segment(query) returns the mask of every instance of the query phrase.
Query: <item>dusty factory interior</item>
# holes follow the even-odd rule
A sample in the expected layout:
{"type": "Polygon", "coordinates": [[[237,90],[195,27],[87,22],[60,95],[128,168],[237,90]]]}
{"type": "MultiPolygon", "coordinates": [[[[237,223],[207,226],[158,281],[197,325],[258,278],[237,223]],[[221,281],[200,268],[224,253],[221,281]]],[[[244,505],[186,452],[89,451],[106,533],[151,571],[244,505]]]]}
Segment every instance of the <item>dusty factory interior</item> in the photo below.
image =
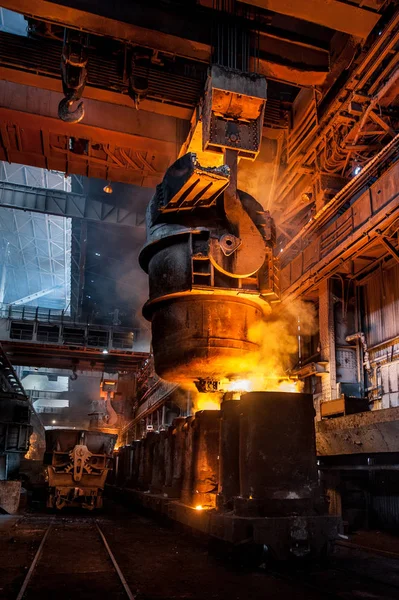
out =
{"type": "Polygon", "coordinates": [[[167,600],[304,600],[338,599],[397,600],[399,593],[399,5],[398,0],[156,0],[116,2],[80,0],[0,0],[0,600],[94,599],[167,600]]]}

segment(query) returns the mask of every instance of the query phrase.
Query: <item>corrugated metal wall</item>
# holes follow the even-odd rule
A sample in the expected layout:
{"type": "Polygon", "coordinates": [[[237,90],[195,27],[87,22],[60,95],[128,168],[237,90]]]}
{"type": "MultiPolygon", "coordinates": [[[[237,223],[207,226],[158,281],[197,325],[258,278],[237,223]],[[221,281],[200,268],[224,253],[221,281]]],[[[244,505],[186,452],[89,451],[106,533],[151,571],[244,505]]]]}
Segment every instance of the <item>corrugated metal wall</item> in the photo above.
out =
{"type": "Polygon", "coordinates": [[[379,401],[374,404],[374,409],[395,407],[399,405],[399,347],[398,343],[399,329],[399,264],[387,271],[380,271],[373,276],[364,288],[365,306],[366,310],[365,321],[365,330],[367,342],[370,349],[370,358],[373,370],[373,375],[371,379],[373,383],[375,399],[379,401]]]}
{"type": "Polygon", "coordinates": [[[399,471],[380,471],[369,474],[369,519],[369,526],[380,528],[393,532],[399,532],[399,471]]]}
{"type": "Polygon", "coordinates": [[[375,345],[391,339],[399,335],[399,265],[398,265],[386,271],[380,271],[371,278],[365,287],[367,337],[368,345],[372,347],[375,345]]]}
{"type": "Polygon", "coordinates": [[[391,495],[384,496],[371,496],[371,508],[373,517],[373,521],[372,525],[380,527],[389,531],[399,531],[399,496],[391,495]]]}

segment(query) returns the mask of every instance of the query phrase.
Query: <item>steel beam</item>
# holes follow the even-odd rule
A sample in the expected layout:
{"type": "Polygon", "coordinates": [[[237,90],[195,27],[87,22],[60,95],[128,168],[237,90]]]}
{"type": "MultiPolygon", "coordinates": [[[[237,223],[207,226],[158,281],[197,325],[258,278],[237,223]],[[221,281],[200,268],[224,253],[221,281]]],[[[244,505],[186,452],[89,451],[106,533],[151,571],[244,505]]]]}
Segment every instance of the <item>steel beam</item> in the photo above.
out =
{"type": "Polygon", "coordinates": [[[59,131],[69,131],[73,128],[72,135],[82,138],[86,132],[86,127],[94,127],[103,131],[104,135],[111,136],[109,143],[113,143],[117,134],[125,134],[133,137],[135,145],[135,150],[176,152],[176,144],[180,144],[181,140],[178,131],[179,119],[167,116],[120,106],[117,111],[112,104],[89,99],[85,100],[85,115],[84,122],[77,124],[69,124],[62,121],[58,118],[58,106],[63,94],[9,82],[0,81],[0,106],[4,109],[10,109],[44,117],[54,118],[59,125],[64,127],[59,131]]]}
{"type": "Polygon", "coordinates": [[[399,174],[399,163],[395,163],[338,218],[334,221],[283,268],[281,272],[281,285],[283,302],[288,302],[307,293],[314,291],[321,283],[334,274],[340,272],[345,272],[345,264],[364,252],[371,247],[382,245],[381,240],[387,237],[390,227],[399,223],[399,207],[396,184],[399,174]]]}
{"type": "Polygon", "coordinates": [[[176,158],[188,130],[188,122],[173,117],[121,107],[116,110],[114,105],[92,100],[85,100],[86,112],[84,123],[72,124],[61,121],[57,116],[58,104],[63,96],[59,93],[1,81],[0,86],[0,160],[35,166],[52,170],[138,185],[152,188],[161,181],[167,168],[176,158]]]}
{"type": "MultiPolygon", "coordinates": [[[[215,17],[215,11],[202,8],[193,15],[192,8],[181,6],[178,13],[167,12],[141,4],[119,7],[113,4],[99,3],[95,5],[96,15],[93,11],[93,5],[83,1],[67,2],[67,8],[62,4],[40,0],[3,0],[4,7],[34,18],[86,31],[93,34],[107,36],[164,52],[208,63],[212,54],[209,24],[215,17]]],[[[259,64],[259,73],[301,86],[319,85],[323,84],[329,71],[329,52],[318,43],[307,38],[303,40],[300,36],[268,27],[262,35],[262,45],[259,64]],[[277,50],[273,51],[277,44],[277,50]]]]}
{"type": "Polygon", "coordinates": [[[127,352],[111,351],[107,354],[103,354],[102,351],[85,349],[69,346],[47,345],[39,343],[35,344],[8,340],[1,342],[4,350],[12,364],[18,366],[24,366],[28,364],[33,367],[45,367],[49,368],[104,372],[137,372],[144,360],[148,357],[148,353],[140,352],[127,352]]]}
{"type": "Polygon", "coordinates": [[[9,303],[9,304],[13,306],[17,306],[27,304],[27,303],[47,295],[58,289],[62,288],[64,286],[58,285],[57,285],[50,288],[44,289],[26,296],[18,299],[9,303]]]}
{"type": "MultiPolygon", "coordinates": [[[[356,52],[353,46],[352,58],[346,56],[352,66],[348,67],[349,77],[341,91],[330,102],[318,107],[317,127],[312,130],[312,135],[308,135],[301,145],[300,153],[287,166],[278,181],[278,192],[275,199],[275,206],[283,207],[292,203],[292,195],[301,195],[302,187],[301,179],[304,172],[315,173],[315,158],[320,150],[320,143],[328,139],[332,132],[339,130],[342,117],[349,109],[351,102],[356,100],[356,95],[366,93],[372,97],[376,95],[386,84],[395,67],[397,54],[396,48],[399,41],[399,11],[395,12],[388,24],[381,28],[381,35],[377,36],[361,60],[357,61],[351,61],[356,52]],[[387,62],[388,66],[381,70],[381,66],[387,62]]],[[[301,129],[306,123],[301,121],[290,135],[297,136],[301,129]]],[[[312,228],[317,219],[313,219],[308,228],[312,228]]],[[[303,230],[294,239],[303,236],[303,230]]],[[[379,102],[383,102],[385,98],[381,98],[379,102]]],[[[391,96],[388,92],[385,97],[391,96]]],[[[308,125],[312,124],[309,119],[308,125]]],[[[396,89],[393,85],[392,90],[396,89]]]]}
{"type": "Polygon", "coordinates": [[[129,429],[151,414],[152,414],[161,408],[168,400],[173,392],[179,387],[178,384],[162,381],[162,384],[140,405],[134,418],[123,430],[123,433],[129,429]]]}
{"type": "MultiPolygon", "coordinates": [[[[9,66],[0,66],[0,81],[6,81],[12,83],[21,84],[55,92],[62,93],[62,85],[61,76],[58,80],[52,76],[39,74],[35,72],[31,72],[23,71],[19,68],[9,66]]],[[[148,99],[142,99],[140,103],[140,110],[146,113],[154,113],[189,121],[192,116],[193,109],[181,106],[177,106],[164,102],[160,102],[148,99]]],[[[88,99],[100,101],[108,104],[126,107],[130,109],[134,108],[133,101],[127,94],[95,87],[91,85],[86,85],[84,92],[84,100],[88,99]]]]}
{"type": "MultiPolygon", "coordinates": [[[[84,195],[57,190],[31,187],[20,184],[15,184],[8,182],[0,181],[0,206],[73,218],[85,219],[126,226],[133,228],[138,236],[143,239],[145,234],[145,218],[144,209],[140,214],[134,209],[121,208],[98,198],[95,199],[84,195]]],[[[152,189],[137,188],[134,192],[134,202],[142,207],[151,199],[152,189]]]]}
{"type": "MultiPolygon", "coordinates": [[[[129,22],[129,17],[137,16],[141,7],[136,3],[130,5],[104,2],[100,3],[88,3],[87,7],[84,2],[70,3],[76,6],[66,6],[61,3],[43,0],[2,0],[3,7],[36,19],[79,29],[87,32],[133,43],[141,46],[154,48],[160,51],[208,62],[210,57],[208,44],[203,44],[181,37],[146,27],[129,22]]],[[[155,17],[154,8],[149,5],[149,9],[155,17]]],[[[165,25],[173,26],[170,22],[165,25]]]]}
{"type": "Polygon", "coordinates": [[[399,263],[399,253],[397,249],[391,242],[387,237],[382,237],[381,240],[382,245],[385,247],[395,260],[399,263]]]}
{"type": "Polygon", "coordinates": [[[319,330],[321,350],[321,361],[327,363],[327,367],[326,372],[320,375],[322,384],[322,400],[327,401],[334,400],[337,396],[336,367],[335,334],[333,301],[331,289],[331,283],[329,279],[325,279],[319,286],[319,330]]]}
{"type": "Polygon", "coordinates": [[[377,23],[381,15],[372,11],[345,3],[338,0],[310,0],[294,2],[291,0],[242,0],[244,3],[275,12],[327,27],[331,29],[339,31],[361,38],[366,38],[377,23]]]}

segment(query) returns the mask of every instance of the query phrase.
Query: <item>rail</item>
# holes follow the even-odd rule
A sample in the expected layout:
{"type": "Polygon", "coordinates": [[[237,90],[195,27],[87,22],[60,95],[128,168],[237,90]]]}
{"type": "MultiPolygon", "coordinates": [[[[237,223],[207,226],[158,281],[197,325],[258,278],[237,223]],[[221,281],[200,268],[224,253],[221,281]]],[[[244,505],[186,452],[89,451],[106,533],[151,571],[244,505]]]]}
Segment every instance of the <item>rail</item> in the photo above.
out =
{"type": "MultiPolygon", "coordinates": [[[[53,523],[50,524],[45,531],[39,546],[37,550],[17,596],[16,600],[23,600],[28,589],[33,575],[42,555],[44,547],[53,527],[53,523]]],[[[96,531],[98,531],[99,537],[109,557],[122,585],[127,598],[130,600],[136,600],[136,595],[133,594],[108,543],[102,530],[97,522],[95,522],[96,531]]]]}

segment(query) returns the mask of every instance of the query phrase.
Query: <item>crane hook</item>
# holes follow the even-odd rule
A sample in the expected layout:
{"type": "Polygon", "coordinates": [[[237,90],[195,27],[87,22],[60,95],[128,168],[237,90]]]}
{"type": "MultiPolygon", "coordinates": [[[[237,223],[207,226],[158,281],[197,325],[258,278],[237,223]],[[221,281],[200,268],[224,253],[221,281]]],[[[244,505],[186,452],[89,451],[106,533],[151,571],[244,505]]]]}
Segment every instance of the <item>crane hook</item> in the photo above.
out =
{"type": "Polygon", "coordinates": [[[76,101],[72,98],[64,97],[60,102],[58,108],[58,114],[59,118],[65,122],[73,123],[77,123],[81,121],[84,117],[85,112],[84,107],[83,101],[80,102],[75,110],[70,110],[72,105],[76,101]]]}

